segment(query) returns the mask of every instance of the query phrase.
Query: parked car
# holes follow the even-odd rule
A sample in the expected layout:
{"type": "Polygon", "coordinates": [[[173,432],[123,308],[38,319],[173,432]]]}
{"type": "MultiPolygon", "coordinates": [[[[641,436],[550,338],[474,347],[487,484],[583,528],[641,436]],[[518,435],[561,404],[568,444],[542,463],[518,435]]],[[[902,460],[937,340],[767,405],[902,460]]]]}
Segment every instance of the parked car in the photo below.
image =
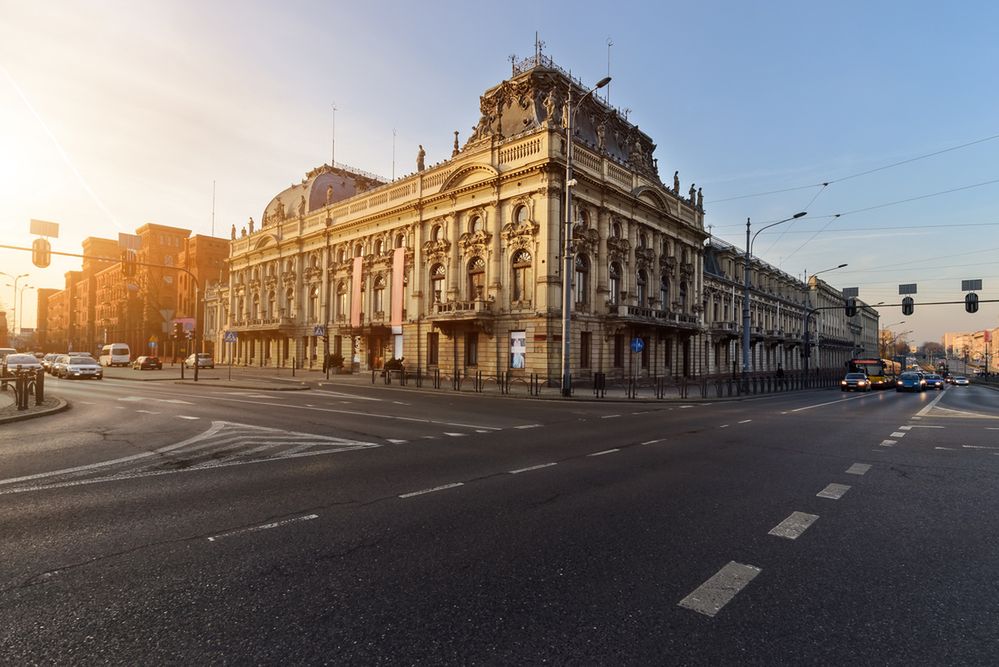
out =
{"type": "Polygon", "coordinates": [[[954,379],[955,386],[968,386],[970,383],[967,377],[963,376],[956,376],[954,379]]]}
{"type": "Polygon", "coordinates": [[[37,358],[32,354],[24,353],[7,354],[3,359],[2,364],[3,375],[9,375],[19,367],[23,370],[37,370],[43,367],[37,358]]]}
{"type": "Polygon", "coordinates": [[[162,364],[159,358],[155,356],[139,356],[132,364],[132,368],[135,370],[145,370],[149,369],[160,370],[162,369],[162,364]]]}
{"type": "Polygon", "coordinates": [[[61,366],[59,367],[60,377],[67,379],[84,379],[89,378],[102,379],[103,375],[103,369],[91,356],[74,355],[64,355],[61,361],[61,366]]]}
{"type": "Polygon", "coordinates": [[[187,368],[194,368],[195,364],[195,358],[197,358],[197,364],[199,368],[214,368],[214,362],[212,356],[207,353],[198,353],[189,356],[184,363],[187,368]]]}
{"type": "Polygon", "coordinates": [[[922,378],[919,374],[912,372],[903,372],[896,381],[896,391],[900,392],[905,391],[913,391],[918,392],[925,391],[926,387],[926,380],[922,378]]]}
{"type": "Polygon", "coordinates": [[[943,377],[939,375],[935,374],[927,374],[925,378],[927,385],[927,389],[934,389],[943,390],[945,382],[943,377]]]}
{"type": "Polygon", "coordinates": [[[41,362],[42,365],[46,372],[52,375],[52,366],[55,361],[60,355],[59,353],[50,353],[45,355],[41,362]]]}
{"type": "Polygon", "coordinates": [[[841,390],[844,391],[856,390],[861,391],[871,391],[872,385],[867,375],[861,372],[847,373],[841,383],[841,390]]]}

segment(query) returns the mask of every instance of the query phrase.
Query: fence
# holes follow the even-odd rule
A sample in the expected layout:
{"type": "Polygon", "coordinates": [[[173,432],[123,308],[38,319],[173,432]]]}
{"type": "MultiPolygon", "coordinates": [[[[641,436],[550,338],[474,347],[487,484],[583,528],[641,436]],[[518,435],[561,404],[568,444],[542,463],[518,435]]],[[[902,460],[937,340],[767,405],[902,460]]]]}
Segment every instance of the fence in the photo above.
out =
{"type": "Polygon", "coordinates": [[[42,405],[44,401],[44,390],[45,378],[44,371],[40,369],[34,370],[19,368],[13,371],[9,371],[0,378],[0,390],[7,391],[9,386],[13,388],[16,408],[20,411],[28,409],[30,404],[29,396],[34,396],[36,405],[42,405]]]}

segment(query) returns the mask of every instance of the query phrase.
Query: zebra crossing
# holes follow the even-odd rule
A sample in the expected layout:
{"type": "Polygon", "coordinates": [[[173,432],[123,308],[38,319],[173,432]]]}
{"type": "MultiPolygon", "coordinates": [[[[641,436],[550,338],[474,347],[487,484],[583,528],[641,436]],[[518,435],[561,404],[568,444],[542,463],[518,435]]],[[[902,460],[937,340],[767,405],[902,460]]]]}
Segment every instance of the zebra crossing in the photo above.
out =
{"type": "Polygon", "coordinates": [[[154,450],[97,463],[19,477],[0,480],[0,495],[33,491],[42,489],[91,484],[134,478],[314,456],[326,455],[382,446],[378,443],[297,432],[225,421],[213,421],[209,429],[183,441],[154,450]]]}

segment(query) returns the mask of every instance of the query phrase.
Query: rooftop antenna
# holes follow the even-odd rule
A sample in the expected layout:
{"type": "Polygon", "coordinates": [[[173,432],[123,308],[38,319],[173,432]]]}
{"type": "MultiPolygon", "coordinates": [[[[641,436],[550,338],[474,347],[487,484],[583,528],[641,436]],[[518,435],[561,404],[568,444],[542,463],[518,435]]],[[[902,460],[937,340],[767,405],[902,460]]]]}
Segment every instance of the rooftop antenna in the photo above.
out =
{"type": "MultiPolygon", "coordinates": [[[[610,51],[613,44],[612,38],[608,37],[606,41],[607,47],[607,77],[610,78],[611,76],[610,61],[610,51]]],[[[610,89],[610,85],[609,82],[606,86],[605,95],[605,100],[608,106],[610,105],[609,97],[610,89]]]]}
{"type": "Polygon", "coordinates": [[[335,114],[337,109],[335,102],[331,105],[332,113],[332,130],[331,153],[331,167],[335,167],[335,114]]]}
{"type": "Polygon", "coordinates": [[[396,134],[396,130],[397,129],[393,128],[392,133],[392,175],[391,180],[395,181],[395,156],[396,134]]]}
{"type": "Polygon", "coordinates": [[[215,211],[216,189],[216,182],[213,178],[213,191],[212,200],[211,223],[211,234],[214,238],[215,234],[214,230],[215,224],[215,211]]]}
{"type": "Polygon", "coordinates": [[[535,37],[535,66],[541,66],[541,60],[542,50],[545,45],[545,43],[539,39],[539,35],[536,30],[535,37]]]}

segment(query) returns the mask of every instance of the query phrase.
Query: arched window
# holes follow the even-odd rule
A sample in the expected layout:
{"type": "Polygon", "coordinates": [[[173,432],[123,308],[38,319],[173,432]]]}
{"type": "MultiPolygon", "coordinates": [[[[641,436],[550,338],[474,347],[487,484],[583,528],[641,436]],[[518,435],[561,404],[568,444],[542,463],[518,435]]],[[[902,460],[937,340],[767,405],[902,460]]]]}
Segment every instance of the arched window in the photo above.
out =
{"type": "Polygon", "coordinates": [[[668,238],[664,237],[661,242],[661,254],[667,257],[671,256],[671,244],[668,238]]]}
{"type": "Polygon", "coordinates": [[[637,285],[638,306],[643,307],[647,306],[647,273],[643,270],[638,272],[636,285],[637,285]]]}
{"type": "Polygon", "coordinates": [[[431,234],[431,239],[434,241],[442,241],[444,237],[443,225],[437,225],[433,227],[431,234]]]}
{"type": "Polygon", "coordinates": [[[363,253],[363,247],[361,243],[357,243],[354,247],[353,257],[361,257],[363,253]]]}
{"type": "Polygon", "coordinates": [[[679,286],[679,294],[680,312],[686,313],[687,309],[687,282],[681,282],[679,286]]]}
{"type": "Polygon", "coordinates": [[[400,233],[395,236],[395,243],[394,248],[401,248],[405,247],[405,234],[400,233]]]}
{"type": "Polygon", "coordinates": [[[622,225],[618,222],[614,222],[612,226],[612,237],[618,239],[622,238],[622,225]]]}
{"type": "Polygon", "coordinates": [[[347,309],[347,302],[348,288],[345,281],[341,281],[337,286],[336,292],[337,296],[337,315],[342,319],[346,319],[348,314],[347,309]]]}
{"type": "Polygon", "coordinates": [[[685,246],[682,251],[682,263],[685,264],[689,263],[689,249],[685,246]]]}
{"type": "Polygon", "coordinates": [[[446,275],[446,270],[443,264],[435,264],[430,271],[431,291],[434,303],[441,302],[444,294],[444,283],[446,275]]]}
{"type": "Polygon", "coordinates": [[[372,306],[374,313],[384,313],[384,295],[386,283],[384,276],[379,275],[375,279],[373,285],[373,302],[372,306]]]}
{"type": "Polygon", "coordinates": [[[253,319],[259,318],[263,316],[260,309],[260,302],[258,294],[254,294],[252,298],[252,309],[250,315],[253,319]]]}
{"type": "Polygon", "coordinates": [[[468,281],[468,299],[483,299],[485,295],[484,293],[485,283],[485,272],[486,266],[484,260],[478,256],[469,261],[467,273],[468,281]]]}
{"type": "Polygon", "coordinates": [[[581,254],[576,256],[575,261],[575,265],[574,298],[576,303],[585,304],[589,304],[589,271],[590,263],[587,256],[581,254]]]}
{"type": "Polygon", "coordinates": [[[320,269],[320,258],[318,253],[313,253],[310,258],[311,268],[316,269],[320,269]]]}
{"type": "Polygon", "coordinates": [[[582,209],[579,215],[579,222],[583,228],[588,228],[590,225],[590,215],[588,210],[582,209]]]}
{"type": "Polygon", "coordinates": [[[374,242],[374,255],[381,255],[383,252],[383,242],[380,238],[374,242]]]}
{"type": "Polygon", "coordinates": [[[319,321],[320,299],[320,289],[319,285],[312,285],[310,289],[309,302],[309,311],[308,315],[310,323],[319,321]]]}
{"type": "Polygon", "coordinates": [[[294,316],[294,301],[295,293],[293,288],[287,288],[285,294],[286,312],[288,316],[294,316]]]}
{"type": "Polygon", "coordinates": [[[645,232],[640,232],[638,242],[639,248],[646,248],[648,245],[648,238],[645,232]]]}
{"type": "Polygon", "coordinates": [[[514,302],[527,302],[531,301],[532,293],[531,289],[532,269],[532,256],[527,250],[521,249],[514,254],[511,261],[512,272],[511,299],[514,302]]]}
{"type": "Polygon", "coordinates": [[[341,263],[345,262],[346,256],[346,251],[342,248],[337,251],[337,263],[341,263]]]}
{"type": "Polygon", "coordinates": [[[268,295],[268,301],[267,306],[268,308],[266,317],[270,318],[275,318],[277,310],[276,295],[275,291],[270,291],[268,295]]]}
{"type": "Polygon", "coordinates": [[[484,224],[481,216],[473,215],[469,223],[469,231],[473,234],[484,230],[484,224]]]}
{"type": "Polygon", "coordinates": [[[615,262],[610,265],[609,270],[609,289],[610,291],[609,300],[611,304],[617,304],[620,302],[621,290],[621,268],[619,264],[615,262]]]}
{"type": "Polygon", "coordinates": [[[529,212],[527,206],[523,205],[519,205],[515,210],[514,219],[518,225],[528,222],[529,212]]]}
{"type": "Polygon", "coordinates": [[[244,297],[239,297],[237,303],[237,312],[238,314],[237,319],[242,318],[245,314],[245,308],[246,302],[244,297]]]}
{"type": "Polygon", "coordinates": [[[660,307],[665,310],[669,308],[670,300],[670,286],[669,277],[665,274],[661,276],[660,283],[660,307]]]}

